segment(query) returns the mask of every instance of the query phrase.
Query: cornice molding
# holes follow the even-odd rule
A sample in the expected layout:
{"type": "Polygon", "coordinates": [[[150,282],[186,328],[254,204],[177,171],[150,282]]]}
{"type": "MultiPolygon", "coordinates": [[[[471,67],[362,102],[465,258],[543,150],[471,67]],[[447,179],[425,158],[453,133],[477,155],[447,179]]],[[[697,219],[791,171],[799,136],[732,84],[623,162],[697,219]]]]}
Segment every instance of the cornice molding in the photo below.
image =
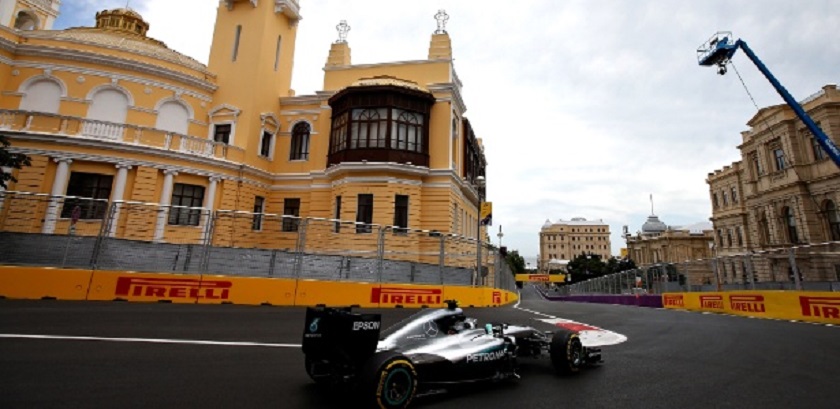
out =
{"type": "MultiPolygon", "coordinates": [[[[107,66],[130,71],[138,71],[145,74],[171,79],[209,92],[215,91],[218,87],[210,82],[172,70],[155,65],[147,63],[115,56],[108,56],[84,51],[56,48],[38,45],[18,44],[11,50],[14,54],[22,56],[52,58],[70,61],[74,61],[107,66]]],[[[208,75],[210,73],[202,73],[208,75]]]]}
{"type": "Polygon", "coordinates": [[[323,104],[335,93],[330,93],[327,95],[306,95],[291,97],[280,97],[279,102],[281,106],[292,105],[318,105],[322,109],[330,109],[329,105],[323,104]]]}
{"type": "MultiPolygon", "coordinates": [[[[144,146],[102,140],[68,136],[59,134],[23,133],[12,131],[4,131],[4,134],[14,139],[26,141],[46,143],[58,143],[64,146],[73,146],[98,149],[108,152],[117,152],[133,154],[144,154],[174,160],[218,167],[235,173],[240,170],[239,164],[225,160],[208,158],[144,146]]],[[[100,161],[110,163],[125,163],[126,159],[116,158],[111,155],[84,154],[44,149],[17,148],[29,153],[51,156],[61,155],[61,156],[81,158],[91,157],[108,159],[96,159],[100,161]]],[[[171,166],[159,163],[131,159],[130,163],[149,167],[162,169],[171,166]]],[[[268,176],[264,174],[255,176],[268,176]]]]}
{"type": "Polygon", "coordinates": [[[322,69],[325,71],[342,71],[362,69],[367,69],[385,67],[393,66],[410,65],[446,64],[451,63],[452,59],[438,59],[436,60],[414,60],[394,62],[390,62],[371,64],[350,65],[344,66],[326,66],[322,69]]]}
{"type": "Polygon", "coordinates": [[[78,67],[45,63],[35,63],[27,61],[17,61],[6,58],[0,54],[0,63],[4,63],[13,67],[30,68],[46,70],[51,69],[54,75],[57,71],[61,71],[78,74],[96,76],[155,87],[175,93],[184,94],[205,102],[212,102],[212,97],[208,95],[195,92],[187,89],[174,86],[170,84],[151,80],[145,78],[105,71],[78,67]]]}

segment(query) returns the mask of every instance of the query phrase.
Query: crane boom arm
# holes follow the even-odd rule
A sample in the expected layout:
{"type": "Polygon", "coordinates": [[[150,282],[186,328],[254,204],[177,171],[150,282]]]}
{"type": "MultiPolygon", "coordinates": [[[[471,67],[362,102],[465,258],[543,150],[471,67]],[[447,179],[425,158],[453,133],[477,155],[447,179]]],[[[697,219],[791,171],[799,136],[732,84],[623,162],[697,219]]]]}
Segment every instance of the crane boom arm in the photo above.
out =
{"type": "Polygon", "coordinates": [[[774,87],[778,93],[793,110],[806,126],[823,149],[838,167],[840,167],[840,150],[804,110],[801,106],[789,93],[755,54],[745,41],[740,39],[735,42],[735,47],[741,48],[748,57],[756,66],[774,87]]]}

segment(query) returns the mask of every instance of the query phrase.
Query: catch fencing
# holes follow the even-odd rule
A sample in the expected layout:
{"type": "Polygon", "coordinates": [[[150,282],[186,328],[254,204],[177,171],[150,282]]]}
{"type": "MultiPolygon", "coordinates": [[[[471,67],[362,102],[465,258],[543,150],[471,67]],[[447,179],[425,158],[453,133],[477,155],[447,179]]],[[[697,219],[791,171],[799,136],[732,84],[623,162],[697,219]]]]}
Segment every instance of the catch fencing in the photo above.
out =
{"type": "Polygon", "coordinates": [[[582,294],[660,294],[668,292],[710,292],[756,290],[814,291],[824,292],[840,291],[840,241],[808,245],[803,245],[690,261],[679,263],[662,263],[590,279],[573,284],[557,286],[555,292],[565,295],[582,294]]]}
{"type": "Polygon", "coordinates": [[[211,211],[206,209],[156,204],[5,191],[0,192],[0,264],[126,271],[284,278],[355,282],[482,286],[515,291],[515,280],[497,247],[482,242],[479,262],[478,244],[475,239],[440,232],[318,218],[225,210],[211,211]]]}

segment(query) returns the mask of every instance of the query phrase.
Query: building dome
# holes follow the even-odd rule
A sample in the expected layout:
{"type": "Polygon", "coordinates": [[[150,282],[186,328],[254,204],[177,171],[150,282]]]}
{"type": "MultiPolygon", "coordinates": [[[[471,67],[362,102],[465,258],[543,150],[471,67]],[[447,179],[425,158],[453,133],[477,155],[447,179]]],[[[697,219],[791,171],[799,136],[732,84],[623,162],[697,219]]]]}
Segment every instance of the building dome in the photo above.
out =
{"type": "Polygon", "coordinates": [[[122,31],[138,35],[145,37],[146,33],[149,28],[149,24],[143,20],[142,16],[133,10],[126,8],[119,8],[110,10],[104,10],[96,14],[96,28],[122,31]]]}
{"type": "Polygon", "coordinates": [[[661,233],[667,231],[667,225],[659,220],[658,216],[654,215],[650,215],[647,220],[642,227],[642,233],[661,233]]]}
{"type": "Polygon", "coordinates": [[[83,44],[89,44],[113,50],[118,50],[171,62],[199,71],[206,72],[206,66],[194,59],[170,49],[161,41],[145,36],[150,26],[137,11],[126,8],[118,8],[100,11],[96,15],[96,27],[77,27],[56,31],[34,31],[26,33],[26,37],[65,41],[83,44]]]}

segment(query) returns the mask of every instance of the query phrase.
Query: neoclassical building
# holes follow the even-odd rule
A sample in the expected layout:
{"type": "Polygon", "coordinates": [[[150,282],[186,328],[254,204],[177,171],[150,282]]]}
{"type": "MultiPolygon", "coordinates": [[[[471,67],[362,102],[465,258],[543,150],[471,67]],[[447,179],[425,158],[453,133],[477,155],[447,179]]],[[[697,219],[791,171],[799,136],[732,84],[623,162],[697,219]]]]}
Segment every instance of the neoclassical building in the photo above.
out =
{"type": "MultiPolygon", "coordinates": [[[[790,262],[789,249],[795,249],[795,259],[805,281],[840,281],[840,262],[827,242],[840,242],[840,171],[817,143],[804,125],[786,104],[762,108],[748,123],[750,129],[743,132],[740,146],[741,160],[709,174],[707,180],[713,212],[711,220],[714,225],[716,246],[719,256],[728,257],[724,263],[724,271],[734,271],[739,278],[745,266],[738,257],[747,254],[759,254],[753,260],[757,279],[761,281],[787,281],[789,276],[790,262]]],[[[835,144],[840,143],[840,91],[836,85],[827,85],[800,104],[835,144]]]]}
{"type": "Polygon", "coordinates": [[[630,234],[626,227],[623,235],[625,239],[628,251],[628,257],[634,261],[638,267],[645,267],[657,264],[666,263],[672,264],[708,258],[712,253],[710,246],[712,235],[711,229],[703,224],[681,227],[667,226],[657,215],[651,214],[642,226],[641,230],[634,235],[630,234]]]}
{"type": "Polygon", "coordinates": [[[549,269],[549,264],[556,265],[565,265],[569,261],[582,254],[591,254],[600,256],[603,261],[611,257],[611,249],[609,225],[601,220],[588,220],[581,217],[577,217],[570,220],[560,220],[553,222],[546,220],[539,233],[540,249],[538,264],[538,269],[549,269]]]}
{"type": "MultiPolygon", "coordinates": [[[[312,95],[296,95],[291,86],[296,34],[301,18],[299,0],[250,1],[221,0],[207,66],[146,35],[150,24],[131,9],[104,10],[96,14],[96,26],[50,30],[59,8],[60,0],[0,0],[0,132],[12,142],[12,150],[30,155],[32,164],[13,173],[18,180],[7,191],[98,199],[102,201],[67,201],[33,205],[7,198],[0,211],[32,214],[28,225],[3,225],[5,231],[37,231],[45,235],[66,230],[69,223],[77,221],[80,234],[98,234],[110,202],[125,201],[163,206],[164,211],[142,212],[117,209],[106,231],[111,236],[158,242],[175,242],[207,232],[208,212],[237,211],[330,219],[441,232],[475,239],[479,234],[476,221],[486,163],[482,142],[467,117],[461,82],[454,68],[451,41],[442,17],[430,39],[427,59],[353,65],[346,24],[339,25],[338,40],[326,46],[323,89],[312,95]]],[[[286,221],[268,227],[267,218],[244,217],[235,237],[219,225],[212,240],[247,247],[295,248],[297,224],[286,221]]],[[[363,234],[371,230],[357,227],[342,233],[363,234]]]]}

